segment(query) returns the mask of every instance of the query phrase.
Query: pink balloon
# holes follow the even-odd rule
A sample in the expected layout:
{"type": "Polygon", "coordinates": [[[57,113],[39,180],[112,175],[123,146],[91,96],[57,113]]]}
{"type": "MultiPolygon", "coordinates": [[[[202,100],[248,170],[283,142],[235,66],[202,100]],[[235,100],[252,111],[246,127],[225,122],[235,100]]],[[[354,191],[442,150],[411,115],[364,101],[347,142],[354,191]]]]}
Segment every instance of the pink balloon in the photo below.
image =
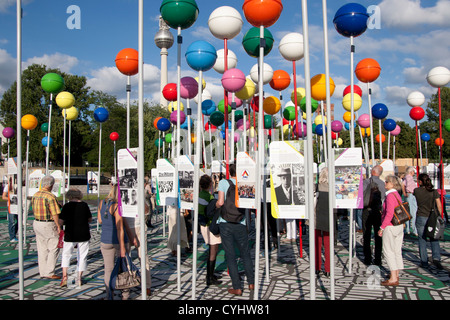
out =
{"type": "Polygon", "coordinates": [[[234,135],[234,142],[237,143],[239,141],[240,137],[240,133],[239,132],[235,132],[234,135]]]}
{"type": "Polygon", "coordinates": [[[245,86],[246,80],[245,74],[240,70],[236,68],[232,68],[225,71],[222,77],[222,85],[224,89],[230,92],[236,92],[240,90],[245,86]]]}
{"type": "MultiPolygon", "coordinates": [[[[170,120],[175,126],[177,123],[177,109],[170,114],[170,120]]],[[[180,125],[182,125],[185,121],[186,120],[186,116],[184,112],[180,110],[180,125]]]]}
{"type": "Polygon", "coordinates": [[[359,126],[363,128],[367,128],[370,127],[370,118],[369,114],[361,114],[358,119],[357,121],[359,126]]]}
{"type": "Polygon", "coordinates": [[[333,122],[332,120],[331,127],[332,131],[338,133],[343,129],[343,124],[338,120],[334,120],[333,122]]]}
{"type": "MultiPolygon", "coordinates": [[[[244,123],[244,119],[239,119],[236,123],[236,128],[240,130],[244,130],[244,123]]],[[[249,129],[250,125],[250,121],[248,120],[246,120],[246,127],[245,129],[249,129]]]]}
{"type": "MultiPolygon", "coordinates": [[[[235,104],[236,102],[236,108],[240,107],[241,105],[242,107],[243,101],[235,96],[234,99],[235,104]]],[[[233,100],[231,99],[233,99],[232,94],[232,92],[228,92],[228,96],[227,94],[228,100],[228,104],[231,105],[233,100]]]]}
{"type": "Polygon", "coordinates": [[[10,127],[7,127],[3,129],[2,133],[4,137],[8,139],[12,138],[15,134],[15,130],[14,129],[10,127]]]}
{"type": "Polygon", "coordinates": [[[395,129],[390,132],[391,135],[396,136],[400,134],[401,130],[400,126],[398,125],[396,125],[395,129]]]}
{"type": "Polygon", "coordinates": [[[180,96],[185,99],[191,99],[195,97],[198,93],[198,83],[196,79],[191,77],[184,77],[180,79],[180,96]]]}

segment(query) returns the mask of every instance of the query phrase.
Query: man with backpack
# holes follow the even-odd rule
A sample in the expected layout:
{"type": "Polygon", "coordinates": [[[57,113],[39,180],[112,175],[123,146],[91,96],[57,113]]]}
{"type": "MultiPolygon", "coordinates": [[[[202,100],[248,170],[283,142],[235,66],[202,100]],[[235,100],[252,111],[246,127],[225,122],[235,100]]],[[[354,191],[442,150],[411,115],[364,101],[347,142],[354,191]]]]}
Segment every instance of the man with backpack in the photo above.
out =
{"type": "Polygon", "coordinates": [[[220,180],[218,190],[218,200],[216,203],[217,208],[221,208],[221,214],[217,221],[219,228],[222,241],[222,246],[224,250],[227,264],[232,283],[233,288],[229,288],[228,293],[241,296],[243,291],[238,270],[237,259],[235,250],[235,246],[238,248],[243,264],[249,285],[249,290],[254,290],[254,269],[250,254],[249,242],[245,216],[245,210],[237,208],[235,203],[236,187],[236,168],[235,164],[230,164],[229,170],[230,179],[224,179],[220,180]]]}
{"type": "Polygon", "coordinates": [[[378,236],[378,231],[381,225],[381,218],[382,204],[384,200],[386,191],[385,188],[385,183],[379,178],[383,172],[383,168],[379,165],[375,165],[371,171],[371,178],[363,180],[364,195],[366,199],[364,201],[364,208],[362,214],[363,242],[364,264],[368,265],[372,264],[372,252],[371,248],[372,228],[373,228],[375,244],[374,257],[373,263],[376,265],[381,266],[382,243],[382,238],[378,236]]]}

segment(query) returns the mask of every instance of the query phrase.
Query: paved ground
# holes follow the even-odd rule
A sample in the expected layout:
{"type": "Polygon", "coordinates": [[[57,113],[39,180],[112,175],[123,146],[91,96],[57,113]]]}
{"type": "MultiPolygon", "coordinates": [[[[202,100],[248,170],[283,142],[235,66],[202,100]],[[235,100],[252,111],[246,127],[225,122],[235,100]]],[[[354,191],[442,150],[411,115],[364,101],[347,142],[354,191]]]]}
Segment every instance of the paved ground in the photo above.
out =
{"type": "MultiPolygon", "coordinates": [[[[401,274],[401,281],[399,287],[387,288],[377,285],[388,273],[386,263],[379,269],[365,266],[362,261],[361,233],[356,234],[355,256],[352,260],[352,271],[348,271],[348,220],[340,218],[335,250],[335,300],[450,300],[450,229],[446,229],[445,240],[441,242],[442,263],[445,270],[439,270],[432,265],[426,269],[419,267],[417,240],[411,237],[405,237],[403,252],[405,268],[401,274]]],[[[100,234],[97,230],[96,221],[92,222],[90,249],[88,260],[88,270],[84,276],[84,283],[81,288],[68,289],[59,287],[60,281],[40,279],[38,274],[37,255],[31,217],[27,225],[27,236],[24,261],[24,300],[103,300],[105,296],[103,281],[103,262],[99,247],[100,234]]],[[[308,249],[308,234],[302,236],[302,258],[299,253],[299,245],[281,244],[280,250],[272,250],[269,255],[269,277],[265,269],[266,258],[263,252],[260,257],[260,287],[258,298],[261,302],[266,301],[311,300],[308,249]]],[[[152,284],[152,293],[147,300],[160,301],[164,300],[175,301],[192,300],[192,253],[182,253],[180,291],[177,285],[177,264],[176,257],[172,257],[167,246],[167,231],[163,236],[162,214],[158,214],[154,222],[155,228],[148,231],[148,249],[151,260],[152,284]]],[[[0,300],[19,300],[18,251],[18,243],[11,243],[8,238],[6,214],[6,208],[0,202],[0,300]]],[[[219,252],[217,263],[223,282],[220,286],[205,286],[205,267],[206,249],[199,235],[198,254],[198,272],[196,295],[196,300],[235,301],[240,300],[245,301],[254,300],[253,293],[246,289],[241,297],[232,296],[226,292],[231,283],[227,273],[223,250],[219,252]]],[[[316,285],[315,296],[316,300],[330,300],[330,278],[320,276],[314,279],[316,285]]],[[[140,288],[132,289],[131,300],[141,300],[140,288]]],[[[252,248],[255,249],[255,232],[253,227],[250,234],[252,248]]],[[[141,265],[134,250],[132,257],[137,265],[141,265]]],[[[91,207],[94,213],[96,200],[91,207]]],[[[115,298],[120,299],[118,293],[115,298]]],[[[57,272],[61,273],[59,266],[57,272]]]]}

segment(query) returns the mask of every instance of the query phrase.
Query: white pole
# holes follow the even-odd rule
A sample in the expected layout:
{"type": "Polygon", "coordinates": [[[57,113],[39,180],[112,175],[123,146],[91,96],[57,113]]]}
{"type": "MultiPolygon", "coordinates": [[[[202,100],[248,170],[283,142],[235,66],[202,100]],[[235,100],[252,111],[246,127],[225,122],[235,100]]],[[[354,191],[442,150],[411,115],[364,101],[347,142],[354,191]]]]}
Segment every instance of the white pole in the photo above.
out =
{"type": "MultiPolygon", "coordinates": [[[[354,44],[354,40],[353,36],[350,37],[351,49],[350,59],[351,65],[350,71],[351,77],[351,111],[350,130],[350,134],[351,148],[354,148],[354,90],[354,53],[355,49],[354,44]]],[[[352,271],[352,267],[353,247],[353,209],[349,209],[350,213],[349,222],[350,220],[349,229],[349,265],[348,270],[351,275],[352,271]]]]}
{"type": "Polygon", "coordinates": [[[201,142],[200,138],[202,127],[202,113],[201,109],[202,101],[202,71],[199,71],[198,102],[197,114],[196,137],[195,155],[194,164],[194,196],[193,200],[194,206],[193,234],[193,252],[192,275],[192,299],[196,299],[196,289],[197,267],[197,256],[198,218],[198,210],[199,193],[200,189],[199,184],[200,157],[201,153],[201,142]]]}
{"type": "MultiPolygon", "coordinates": [[[[24,243],[26,243],[26,223],[28,215],[28,207],[29,209],[28,202],[28,198],[29,180],[28,176],[29,148],[29,142],[30,130],[27,130],[27,134],[26,155],[26,166],[25,173],[26,177],[25,182],[25,190],[26,188],[25,195],[25,205],[23,226],[24,230],[23,231],[23,235],[24,243]]],[[[18,235],[21,235],[20,231],[18,235]]]]}
{"type": "Polygon", "coordinates": [[[144,190],[144,181],[145,177],[144,168],[144,122],[143,99],[143,75],[144,71],[143,56],[143,11],[144,9],[143,0],[139,0],[139,41],[138,60],[139,68],[138,91],[139,89],[138,127],[139,153],[138,151],[138,208],[140,223],[140,234],[141,242],[140,246],[141,264],[141,294],[142,300],[147,300],[146,289],[146,265],[147,245],[147,241],[145,225],[145,213],[144,190]]]}
{"type": "Polygon", "coordinates": [[[69,121],[69,137],[68,154],[68,187],[70,190],[70,178],[71,160],[71,122],[73,121],[69,121]]]}
{"type": "MultiPolygon", "coordinates": [[[[22,222],[23,217],[22,213],[23,209],[22,194],[22,158],[21,131],[22,103],[21,99],[22,91],[22,77],[21,73],[22,51],[21,43],[22,41],[22,17],[21,0],[17,0],[17,12],[16,10],[17,18],[17,99],[16,103],[17,109],[17,115],[16,119],[17,123],[17,160],[18,198],[18,223],[19,243],[18,257],[19,263],[19,296],[20,300],[24,300],[24,283],[23,250],[23,239],[22,235],[23,231],[22,222]]],[[[46,146],[50,146],[48,142],[46,146]]]]}
{"type": "MultiPolygon", "coordinates": [[[[50,96],[49,114],[48,121],[47,143],[46,150],[46,175],[48,175],[49,171],[49,157],[50,139],[51,125],[51,121],[52,105],[53,93],[51,93],[50,96]]],[[[20,0],[16,0],[18,1],[20,0]]]]}
{"type": "Polygon", "coordinates": [[[128,150],[130,147],[130,101],[131,83],[131,76],[128,75],[127,78],[127,85],[126,89],[127,97],[127,125],[126,123],[127,136],[126,141],[128,150]]]}
{"type": "MultiPolygon", "coordinates": [[[[102,130],[102,124],[100,121],[99,126],[99,152],[98,169],[97,188],[97,206],[99,209],[100,205],[100,189],[101,175],[100,171],[101,167],[101,148],[102,130]]],[[[97,219],[97,231],[99,231],[99,223],[97,219]]]]}
{"type": "Polygon", "coordinates": [[[312,191],[314,187],[313,184],[313,148],[312,144],[311,101],[311,95],[310,68],[309,45],[309,39],[307,7],[307,0],[302,0],[302,14],[304,35],[305,83],[306,98],[307,130],[307,147],[305,152],[306,156],[306,168],[305,172],[307,177],[306,182],[306,212],[309,219],[309,240],[310,252],[309,256],[310,262],[310,286],[311,300],[315,300],[315,270],[314,265],[315,257],[314,230],[315,226],[314,219],[314,195],[312,191]]]}
{"type": "MultiPolygon", "coordinates": [[[[329,248],[330,254],[329,258],[330,264],[330,274],[331,280],[330,284],[331,300],[335,300],[335,285],[334,262],[334,193],[335,172],[334,169],[334,159],[332,147],[331,130],[327,130],[328,162],[328,173],[329,211],[329,242],[330,240],[329,248]]],[[[330,92],[328,47],[327,6],[327,0],[322,0],[323,14],[324,43],[325,64],[326,82],[326,101],[328,121],[331,119],[330,92]]]]}
{"type": "Polygon", "coordinates": [[[65,108],[63,114],[64,118],[63,143],[63,185],[63,204],[65,203],[66,183],[65,185],[66,171],[66,129],[66,110],[65,108]]]}
{"type": "Polygon", "coordinates": [[[367,83],[368,95],[369,113],[370,129],[371,147],[372,165],[372,167],[375,166],[375,162],[374,145],[374,141],[373,132],[374,134],[373,127],[372,106],[371,105],[371,92],[370,83],[367,83]]]}

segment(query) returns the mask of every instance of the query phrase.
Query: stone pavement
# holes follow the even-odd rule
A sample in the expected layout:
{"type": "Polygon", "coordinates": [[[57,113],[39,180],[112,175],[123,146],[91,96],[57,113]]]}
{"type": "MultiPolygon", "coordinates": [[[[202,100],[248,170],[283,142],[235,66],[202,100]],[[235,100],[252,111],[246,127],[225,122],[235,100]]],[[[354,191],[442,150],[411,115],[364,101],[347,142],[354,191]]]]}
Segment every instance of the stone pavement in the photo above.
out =
{"type": "MultiPolygon", "coordinates": [[[[450,228],[446,229],[445,240],[441,242],[441,253],[444,270],[439,270],[431,264],[427,269],[419,267],[417,240],[409,236],[405,237],[403,251],[405,268],[401,273],[400,286],[387,288],[379,285],[389,272],[384,261],[382,268],[362,264],[362,238],[359,232],[356,237],[351,273],[348,269],[348,236],[349,224],[347,219],[341,217],[338,222],[338,230],[335,248],[335,300],[450,300],[450,257],[450,228]]],[[[32,217],[27,220],[27,235],[24,253],[24,300],[103,300],[105,296],[103,280],[103,261],[100,249],[100,233],[97,229],[96,219],[92,222],[90,248],[88,259],[88,270],[84,273],[83,284],[80,288],[59,288],[60,281],[40,279],[38,273],[37,254],[32,227],[32,217]]],[[[308,249],[308,233],[302,236],[302,257],[300,257],[299,242],[293,245],[282,243],[278,250],[269,251],[269,275],[265,269],[266,260],[263,245],[261,251],[259,270],[260,284],[258,298],[261,302],[266,301],[311,300],[308,249]]],[[[156,301],[171,300],[169,301],[192,300],[192,253],[182,253],[181,264],[180,289],[177,284],[177,260],[171,254],[167,246],[167,228],[164,236],[163,231],[162,212],[153,219],[154,228],[148,230],[148,250],[151,260],[152,294],[146,299],[156,301]]],[[[8,238],[6,214],[6,207],[0,201],[0,300],[19,300],[18,247],[18,243],[11,243],[8,238]]],[[[205,270],[207,251],[200,234],[198,248],[198,272],[195,300],[236,301],[245,301],[254,300],[253,293],[246,289],[241,297],[229,295],[226,289],[232,285],[228,275],[223,250],[220,251],[217,260],[217,271],[221,274],[223,283],[218,286],[205,286],[205,270]]],[[[330,291],[331,279],[321,275],[315,278],[315,300],[331,300],[330,291]]],[[[253,260],[255,252],[255,231],[253,223],[250,233],[253,260]]],[[[130,296],[134,300],[141,300],[141,288],[134,288],[130,296]]],[[[132,257],[136,265],[140,266],[136,250],[132,250],[132,257]]],[[[90,204],[94,214],[96,202],[90,204]]],[[[58,264],[57,274],[61,274],[61,269],[58,264]]],[[[115,299],[121,299],[117,292],[115,299]]]]}

